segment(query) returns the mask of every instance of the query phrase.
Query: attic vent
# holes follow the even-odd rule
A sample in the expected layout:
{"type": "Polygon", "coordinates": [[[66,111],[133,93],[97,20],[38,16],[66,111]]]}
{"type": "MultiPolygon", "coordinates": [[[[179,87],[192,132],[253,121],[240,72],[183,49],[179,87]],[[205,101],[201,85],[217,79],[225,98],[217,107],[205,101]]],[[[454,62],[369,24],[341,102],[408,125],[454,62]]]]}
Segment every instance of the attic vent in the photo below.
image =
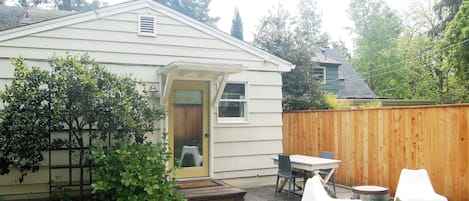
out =
{"type": "Polygon", "coordinates": [[[138,18],[138,33],[139,35],[148,36],[156,36],[156,21],[155,16],[147,15],[139,15],[138,18]]]}

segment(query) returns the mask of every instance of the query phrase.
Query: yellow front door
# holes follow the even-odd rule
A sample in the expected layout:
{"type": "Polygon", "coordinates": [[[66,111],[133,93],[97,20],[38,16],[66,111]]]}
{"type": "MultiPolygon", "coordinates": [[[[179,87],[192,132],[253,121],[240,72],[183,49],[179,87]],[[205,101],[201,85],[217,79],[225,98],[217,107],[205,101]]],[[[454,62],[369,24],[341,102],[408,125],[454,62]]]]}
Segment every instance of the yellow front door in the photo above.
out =
{"type": "Polygon", "coordinates": [[[209,163],[208,158],[208,113],[209,83],[204,81],[174,81],[171,90],[169,112],[169,146],[173,154],[169,164],[179,167],[176,172],[176,178],[205,177],[209,176],[208,167],[209,163]]]}

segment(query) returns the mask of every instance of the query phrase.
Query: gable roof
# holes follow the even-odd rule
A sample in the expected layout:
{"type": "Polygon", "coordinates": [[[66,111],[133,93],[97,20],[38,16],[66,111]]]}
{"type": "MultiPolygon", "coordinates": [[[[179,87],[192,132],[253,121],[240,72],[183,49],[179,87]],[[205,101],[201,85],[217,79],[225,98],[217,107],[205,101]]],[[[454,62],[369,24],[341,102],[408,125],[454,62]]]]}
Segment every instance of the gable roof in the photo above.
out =
{"type": "Polygon", "coordinates": [[[377,96],[365,82],[355,70],[352,65],[348,62],[344,55],[337,50],[328,48],[321,48],[319,52],[329,59],[336,61],[341,64],[338,69],[339,73],[338,78],[339,80],[343,80],[339,86],[338,99],[374,99],[378,98],[377,96]]]}
{"type": "Polygon", "coordinates": [[[275,56],[267,52],[253,46],[243,41],[237,39],[215,28],[209,26],[191,18],[170,8],[150,0],[135,0],[91,11],[66,16],[28,25],[0,31],[0,41],[3,41],[33,34],[58,28],[65,26],[92,20],[143,8],[149,8],[173,18],[191,27],[223,41],[261,58],[266,62],[272,63],[278,66],[278,70],[282,72],[288,72],[295,67],[295,65],[285,60],[275,56]]]}

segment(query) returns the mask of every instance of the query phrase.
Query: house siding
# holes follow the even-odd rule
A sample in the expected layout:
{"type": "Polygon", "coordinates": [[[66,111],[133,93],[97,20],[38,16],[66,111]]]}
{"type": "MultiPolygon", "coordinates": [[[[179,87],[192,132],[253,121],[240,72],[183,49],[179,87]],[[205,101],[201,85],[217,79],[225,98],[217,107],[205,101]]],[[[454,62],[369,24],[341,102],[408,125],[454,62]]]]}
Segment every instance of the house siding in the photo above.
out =
{"type": "Polygon", "coordinates": [[[338,74],[339,76],[338,70],[338,66],[336,65],[326,65],[322,64],[321,66],[325,67],[326,69],[326,83],[321,85],[319,88],[327,93],[329,93],[338,94],[339,90],[339,85],[340,83],[338,79],[338,74]]]}
{"type": "MultiPolygon", "coordinates": [[[[217,122],[217,109],[212,106],[210,119],[211,123],[212,149],[211,177],[222,179],[246,177],[254,177],[258,175],[274,175],[276,168],[270,158],[282,152],[282,141],[281,74],[277,65],[251,53],[195,28],[185,24],[175,18],[163,14],[154,9],[145,8],[85,22],[78,23],[21,37],[0,41],[0,64],[2,68],[0,72],[0,89],[4,90],[4,84],[8,84],[13,77],[14,67],[10,64],[9,59],[20,55],[26,59],[26,63],[32,66],[40,66],[47,68],[47,59],[54,55],[62,56],[67,52],[71,54],[80,53],[87,53],[98,62],[106,66],[110,71],[121,74],[129,74],[150,84],[160,85],[159,77],[157,73],[163,66],[175,61],[205,62],[214,63],[235,64],[247,67],[247,71],[229,76],[228,81],[244,82],[248,83],[248,122],[241,124],[223,124],[217,122]],[[157,37],[143,37],[137,35],[137,14],[151,14],[156,16],[157,26],[157,37]]],[[[49,195],[48,158],[43,163],[39,172],[27,176],[22,184],[16,183],[18,174],[14,172],[6,176],[0,176],[0,195],[9,196],[4,199],[9,199],[21,194],[21,198],[33,198],[49,195]]],[[[213,100],[215,83],[212,83],[211,101],[213,100]]],[[[159,98],[152,97],[154,104],[159,103],[159,98]]],[[[149,139],[157,140],[159,135],[152,135],[149,139]]],[[[166,123],[156,123],[161,126],[166,123]]]]}

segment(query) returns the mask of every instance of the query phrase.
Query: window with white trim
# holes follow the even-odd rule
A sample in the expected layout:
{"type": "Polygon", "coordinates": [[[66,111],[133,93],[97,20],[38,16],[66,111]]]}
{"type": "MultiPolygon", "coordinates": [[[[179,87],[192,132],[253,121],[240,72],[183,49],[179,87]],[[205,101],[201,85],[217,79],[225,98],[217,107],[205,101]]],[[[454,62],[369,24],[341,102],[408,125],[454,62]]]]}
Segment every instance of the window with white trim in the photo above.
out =
{"type": "Polygon", "coordinates": [[[247,91],[246,89],[248,84],[244,83],[227,83],[225,87],[222,95],[219,102],[218,109],[218,120],[221,122],[243,122],[247,121],[247,91]]]}
{"type": "Polygon", "coordinates": [[[313,74],[317,80],[319,80],[321,84],[326,84],[326,68],[324,67],[315,67],[317,68],[313,68],[313,74]]]}
{"type": "Polygon", "coordinates": [[[138,35],[147,36],[156,36],[156,17],[151,15],[138,15],[138,35]]]}

